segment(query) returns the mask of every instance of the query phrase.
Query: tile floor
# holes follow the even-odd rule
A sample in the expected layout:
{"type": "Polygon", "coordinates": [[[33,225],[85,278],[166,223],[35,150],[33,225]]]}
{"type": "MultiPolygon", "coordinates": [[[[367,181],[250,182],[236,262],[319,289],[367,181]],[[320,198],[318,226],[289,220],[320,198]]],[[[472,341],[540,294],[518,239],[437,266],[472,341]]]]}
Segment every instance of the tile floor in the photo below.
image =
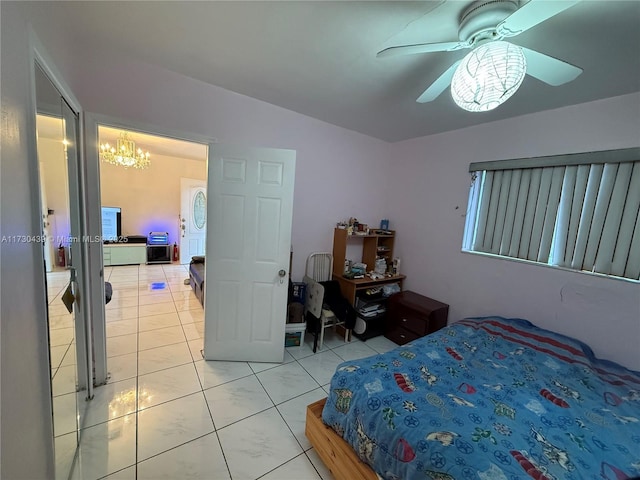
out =
{"type": "MultiPolygon", "coordinates": [[[[178,265],[105,267],[105,276],[114,286],[113,300],[106,306],[108,367],[111,376],[109,384],[96,390],[94,400],[81,409],[81,444],[72,479],[270,479],[332,479],[304,434],[305,410],[307,405],[326,396],[329,381],[337,365],[344,361],[387,351],[397,346],[383,337],[347,343],[328,330],[323,350],[313,354],[308,334],[304,346],[287,348],[282,364],[211,361],[202,360],[204,322],[203,309],[184,280],[188,275],[186,266],[178,265]]],[[[60,281],[49,286],[52,309],[51,329],[61,347],[55,361],[54,396],[69,396],[70,381],[64,374],[73,362],[69,317],[59,308],[60,281]]],[[[55,438],[62,453],[73,438],[73,432],[55,438]]]]}

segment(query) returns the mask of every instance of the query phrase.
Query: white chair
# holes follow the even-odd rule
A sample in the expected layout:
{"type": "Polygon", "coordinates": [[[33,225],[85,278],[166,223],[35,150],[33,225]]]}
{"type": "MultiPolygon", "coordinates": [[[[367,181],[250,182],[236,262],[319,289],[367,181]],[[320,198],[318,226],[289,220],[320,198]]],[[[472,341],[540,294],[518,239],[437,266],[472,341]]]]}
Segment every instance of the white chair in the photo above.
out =
{"type": "MultiPolygon", "coordinates": [[[[339,321],[333,312],[324,305],[324,287],[319,282],[330,280],[332,276],[333,264],[333,258],[332,254],[323,252],[310,253],[306,263],[304,281],[307,285],[307,290],[305,302],[305,308],[320,320],[319,348],[322,349],[324,340],[324,332],[325,328],[334,327],[345,324],[339,321]]],[[[348,333],[345,329],[345,340],[346,342],[348,333]]]]}
{"type": "Polygon", "coordinates": [[[306,262],[305,272],[305,276],[309,277],[317,282],[326,281],[330,280],[332,276],[333,262],[333,258],[332,254],[323,252],[316,252],[309,255],[306,262]]]}

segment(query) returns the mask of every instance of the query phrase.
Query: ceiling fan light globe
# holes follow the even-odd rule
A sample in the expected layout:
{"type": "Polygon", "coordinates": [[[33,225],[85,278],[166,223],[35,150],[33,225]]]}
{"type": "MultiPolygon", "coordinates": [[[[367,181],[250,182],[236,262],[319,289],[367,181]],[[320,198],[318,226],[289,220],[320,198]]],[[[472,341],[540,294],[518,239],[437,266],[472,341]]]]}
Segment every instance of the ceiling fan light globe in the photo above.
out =
{"type": "Polygon", "coordinates": [[[451,87],[452,98],[456,104],[465,110],[473,112],[489,111],[496,108],[510,98],[517,90],[521,84],[526,73],[526,61],[523,51],[519,46],[503,41],[495,41],[480,45],[474,49],[462,59],[452,78],[451,87]]]}

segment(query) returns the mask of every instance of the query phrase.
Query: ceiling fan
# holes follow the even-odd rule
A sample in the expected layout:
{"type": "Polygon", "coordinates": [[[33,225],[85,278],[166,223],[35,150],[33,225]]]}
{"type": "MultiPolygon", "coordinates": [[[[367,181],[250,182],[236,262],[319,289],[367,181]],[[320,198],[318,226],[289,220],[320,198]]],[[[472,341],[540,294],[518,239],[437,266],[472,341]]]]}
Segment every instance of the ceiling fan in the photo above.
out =
{"type": "Polygon", "coordinates": [[[470,111],[486,111],[495,108],[513,95],[522,82],[525,73],[552,86],[557,86],[572,81],[582,72],[581,68],[542,53],[504,41],[503,39],[515,36],[527,30],[577,4],[581,0],[565,0],[561,1],[531,0],[520,7],[518,0],[479,0],[473,2],[461,15],[458,33],[459,41],[398,46],[389,47],[377,53],[377,57],[383,57],[424,53],[473,49],[466,57],[452,65],[421,94],[416,102],[423,103],[434,101],[451,83],[453,100],[463,108],[470,111]]]}

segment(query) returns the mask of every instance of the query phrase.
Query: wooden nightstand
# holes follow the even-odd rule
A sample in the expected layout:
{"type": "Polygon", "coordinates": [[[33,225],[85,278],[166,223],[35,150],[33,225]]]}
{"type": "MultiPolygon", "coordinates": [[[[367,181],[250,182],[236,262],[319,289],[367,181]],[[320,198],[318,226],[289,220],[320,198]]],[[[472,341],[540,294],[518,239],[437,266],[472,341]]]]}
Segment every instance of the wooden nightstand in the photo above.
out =
{"type": "Polygon", "coordinates": [[[448,315],[448,305],[433,299],[423,296],[411,291],[405,291],[389,297],[388,301],[387,320],[385,332],[385,336],[396,343],[402,345],[416,339],[434,332],[446,326],[448,315]]]}

